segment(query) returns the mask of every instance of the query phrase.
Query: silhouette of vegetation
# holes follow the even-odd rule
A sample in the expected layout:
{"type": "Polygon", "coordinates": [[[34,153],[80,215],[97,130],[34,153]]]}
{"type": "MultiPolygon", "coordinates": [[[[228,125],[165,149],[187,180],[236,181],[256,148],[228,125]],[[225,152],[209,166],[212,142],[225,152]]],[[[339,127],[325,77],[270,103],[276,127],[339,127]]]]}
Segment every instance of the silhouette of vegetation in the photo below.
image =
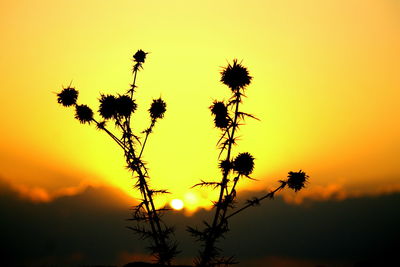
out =
{"type": "Polygon", "coordinates": [[[133,82],[128,90],[124,94],[118,95],[100,95],[98,112],[100,116],[100,120],[95,120],[93,110],[87,106],[77,103],[79,92],[70,85],[62,90],[57,96],[60,104],[66,107],[75,106],[75,117],[81,124],[95,124],[98,129],[108,134],[122,150],[124,154],[126,162],[126,166],[132,173],[136,179],[135,187],[140,191],[142,199],[138,205],[134,207],[133,215],[131,219],[136,225],[127,227],[141,236],[141,238],[150,240],[150,248],[151,253],[155,258],[157,263],[161,264],[170,265],[172,260],[177,253],[177,246],[172,236],[174,231],[172,227],[167,226],[161,218],[163,213],[170,209],[166,208],[157,209],[154,203],[154,199],[157,194],[165,194],[170,193],[166,190],[157,190],[151,187],[149,183],[150,176],[142,157],[149,136],[152,132],[155,125],[158,120],[163,118],[166,111],[166,103],[160,98],[154,99],[148,110],[150,117],[150,126],[139,133],[145,134],[145,139],[143,143],[138,135],[134,134],[132,126],[132,114],[137,110],[137,106],[134,96],[136,87],[137,74],[142,69],[146,59],[147,53],[139,49],[133,56],[133,82]],[[118,134],[113,133],[110,129],[106,127],[109,122],[113,122],[118,134]]]}
{"type": "MultiPolygon", "coordinates": [[[[156,122],[164,117],[167,105],[161,98],[154,99],[148,110],[150,117],[150,126],[139,133],[145,137],[135,134],[132,127],[132,115],[137,109],[135,96],[137,73],[141,70],[146,59],[147,53],[139,49],[133,56],[133,82],[125,94],[117,95],[100,94],[99,109],[100,120],[95,120],[93,110],[86,105],[77,103],[79,92],[70,85],[62,90],[57,96],[58,103],[66,107],[75,107],[75,118],[82,124],[95,124],[100,131],[105,132],[123,151],[127,166],[136,179],[135,187],[140,191],[142,199],[135,208],[131,219],[136,225],[127,227],[144,238],[150,240],[150,250],[156,261],[152,266],[168,266],[172,264],[172,260],[177,254],[177,245],[173,239],[174,229],[166,225],[162,218],[162,214],[170,209],[165,207],[160,209],[155,208],[154,197],[158,194],[168,194],[167,190],[158,190],[151,188],[149,182],[150,176],[142,157],[149,135],[153,132],[156,122]],[[110,129],[106,127],[109,122],[113,122],[119,134],[114,134],[110,129]]],[[[203,245],[194,263],[196,266],[209,267],[233,264],[237,263],[233,256],[224,257],[217,243],[229,230],[228,220],[239,213],[250,207],[260,204],[263,199],[274,199],[275,193],[287,187],[296,192],[304,188],[309,176],[301,170],[297,172],[290,171],[286,179],[279,181],[280,185],[276,189],[261,197],[255,197],[247,202],[243,207],[236,207],[236,192],[239,182],[244,179],[256,180],[250,176],[254,169],[254,157],[248,152],[239,153],[235,156],[232,149],[237,143],[237,135],[240,126],[244,124],[246,118],[258,119],[254,116],[241,110],[246,91],[253,78],[249,74],[249,70],[234,58],[233,63],[222,69],[220,81],[230,89],[231,94],[227,101],[214,101],[210,108],[214,121],[215,127],[221,131],[221,136],[217,143],[220,151],[218,165],[221,172],[221,181],[202,181],[192,187],[208,186],[219,190],[219,197],[213,204],[214,214],[210,222],[204,221],[203,229],[188,226],[187,230],[203,245]]],[[[136,262],[125,266],[150,266],[150,263],[136,262]]]]}
{"type": "Polygon", "coordinates": [[[210,186],[214,189],[219,189],[219,198],[214,203],[215,212],[211,222],[203,221],[204,227],[202,230],[192,227],[186,228],[196,239],[202,243],[202,249],[194,262],[196,266],[206,267],[211,266],[229,265],[237,263],[233,256],[225,257],[221,255],[222,250],[216,246],[218,242],[229,230],[228,219],[242,211],[252,206],[258,205],[263,200],[267,198],[273,198],[275,193],[283,189],[287,186],[297,192],[304,187],[308,177],[306,173],[300,170],[299,172],[290,172],[286,180],[280,180],[280,186],[264,196],[247,201],[247,204],[240,208],[236,208],[236,191],[238,183],[243,179],[249,179],[254,180],[251,176],[254,169],[254,157],[248,152],[239,153],[235,158],[232,151],[233,147],[236,143],[239,126],[243,125],[246,118],[258,119],[252,115],[241,111],[240,106],[246,96],[245,93],[253,78],[249,75],[249,71],[240,63],[234,58],[233,63],[222,69],[221,74],[221,82],[230,88],[232,94],[227,101],[214,101],[210,108],[211,112],[214,117],[215,127],[221,131],[221,136],[217,143],[220,149],[219,158],[219,166],[222,177],[220,181],[203,181],[193,186],[210,186]]]}

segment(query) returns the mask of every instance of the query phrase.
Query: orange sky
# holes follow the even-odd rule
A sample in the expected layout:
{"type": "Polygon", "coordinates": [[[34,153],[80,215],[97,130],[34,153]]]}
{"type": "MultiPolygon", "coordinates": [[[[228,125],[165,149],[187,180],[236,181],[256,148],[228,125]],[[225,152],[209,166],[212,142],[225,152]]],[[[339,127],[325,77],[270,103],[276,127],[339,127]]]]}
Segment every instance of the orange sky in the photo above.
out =
{"type": "MultiPolygon", "coordinates": [[[[130,56],[138,49],[151,52],[138,79],[138,111],[135,117],[138,132],[144,129],[148,122],[146,111],[152,99],[161,96],[167,101],[167,115],[156,127],[145,154],[155,186],[173,191],[173,198],[184,198],[188,188],[202,179],[220,178],[216,165],[218,152],[215,146],[219,133],[214,127],[208,108],[214,99],[228,98],[229,90],[219,83],[219,69],[234,58],[242,59],[253,78],[243,110],[259,117],[261,121],[249,121],[241,130],[242,139],[235,152],[251,152],[256,158],[255,182],[242,184],[242,189],[263,189],[271,187],[289,171],[303,169],[312,176],[309,191],[322,196],[331,192],[362,193],[399,188],[400,125],[398,121],[400,92],[400,3],[394,0],[260,1],[155,1],[45,0],[27,1],[18,0],[0,2],[0,49],[1,92],[0,105],[1,122],[0,159],[0,177],[20,188],[43,190],[54,194],[80,188],[86,184],[111,183],[131,193],[132,181],[125,169],[122,154],[108,138],[94,128],[79,124],[73,117],[73,111],[57,105],[55,93],[71,82],[81,92],[79,101],[97,109],[98,94],[124,92],[132,81],[130,56]]],[[[200,199],[198,205],[208,204],[208,192],[192,191],[200,199]]]]}

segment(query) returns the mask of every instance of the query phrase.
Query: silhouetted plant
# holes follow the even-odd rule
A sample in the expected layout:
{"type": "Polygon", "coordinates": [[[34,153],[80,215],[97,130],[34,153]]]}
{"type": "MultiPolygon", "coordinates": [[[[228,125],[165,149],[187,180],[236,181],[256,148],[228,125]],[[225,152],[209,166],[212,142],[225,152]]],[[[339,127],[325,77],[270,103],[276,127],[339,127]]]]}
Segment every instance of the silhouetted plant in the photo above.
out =
{"type": "Polygon", "coordinates": [[[214,117],[215,127],[221,130],[221,137],[217,143],[220,149],[219,158],[224,157],[219,163],[219,167],[221,171],[222,177],[220,181],[202,181],[194,186],[212,186],[214,189],[219,188],[219,198],[214,203],[215,214],[211,222],[204,221],[204,227],[201,231],[198,228],[188,227],[188,231],[199,241],[202,243],[202,249],[194,263],[197,266],[206,267],[213,266],[228,265],[237,263],[233,257],[225,257],[221,256],[221,249],[217,247],[217,241],[229,231],[228,219],[242,211],[250,207],[259,204],[264,198],[273,198],[274,194],[287,186],[295,191],[302,189],[307,181],[308,177],[304,172],[289,172],[287,180],[281,180],[279,187],[267,194],[259,198],[254,198],[248,201],[246,205],[238,209],[236,207],[236,189],[239,182],[244,178],[253,179],[250,176],[254,169],[254,158],[249,152],[239,153],[236,157],[232,156],[232,151],[237,139],[236,135],[240,125],[242,125],[247,117],[258,119],[252,115],[241,111],[240,106],[243,100],[248,85],[252,82],[252,78],[246,68],[234,58],[233,63],[222,69],[221,74],[221,82],[230,88],[232,93],[228,101],[214,101],[210,108],[211,112],[214,117]]]}
{"type": "Polygon", "coordinates": [[[133,56],[134,63],[133,70],[133,82],[129,89],[126,93],[119,95],[100,95],[98,112],[102,121],[94,119],[94,113],[87,105],[77,104],[78,95],[78,91],[70,85],[57,94],[57,102],[66,107],[75,106],[75,117],[80,123],[95,124],[99,130],[103,131],[109,135],[123,151],[128,169],[132,172],[136,179],[135,187],[140,191],[142,199],[140,203],[134,207],[134,211],[131,220],[135,222],[135,226],[129,226],[128,228],[139,234],[143,239],[149,239],[151,243],[150,248],[152,254],[158,263],[166,265],[171,265],[171,261],[177,253],[177,246],[172,237],[174,229],[166,225],[161,218],[162,213],[168,210],[167,208],[157,209],[154,203],[154,199],[155,195],[168,193],[168,190],[156,190],[150,187],[148,170],[142,158],[148,136],[152,131],[158,119],[162,119],[166,110],[166,103],[160,98],[154,100],[149,108],[150,122],[150,127],[140,132],[145,134],[145,142],[141,142],[139,136],[134,134],[131,124],[131,115],[136,111],[137,105],[133,97],[135,92],[137,75],[146,59],[147,53],[139,49],[133,56]],[[110,121],[114,122],[116,130],[119,132],[119,137],[105,126],[110,121]]]}
{"type": "MultiPolygon", "coordinates": [[[[220,151],[218,165],[221,172],[221,181],[202,181],[192,187],[209,186],[219,190],[219,197],[214,203],[214,216],[210,222],[204,221],[204,229],[188,227],[188,231],[202,244],[202,248],[194,262],[196,266],[207,267],[233,264],[237,263],[233,256],[229,257],[222,256],[222,250],[217,247],[217,243],[229,230],[228,219],[248,208],[257,205],[266,198],[272,199],[276,193],[287,186],[296,192],[302,189],[308,181],[308,175],[301,170],[297,172],[289,172],[287,178],[279,181],[280,185],[274,190],[263,196],[251,199],[241,208],[236,208],[236,191],[238,183],[243,179],[255,180],[250,176],[254,169],[254,157],[248,152],[243,152],[233,156],[233,147],[236,143],[239,126],[245,122],[245,118],[259,119],[252,115],[241,111],[240,105],[245,97],[245,92],[253,79],[246,68],[234,58],[233,63],[222,69],[220,81],[231,89],[231,95],[227,101],[214,101],[210,108],[214,121],[215,127],[221,131],[221,136],[217,143],[220,151]]],[[[150,251],[160,265],[171,265],[171,261],[177,253],[176,243],[172,239],[174,229],[166,225],[161,218],[162,213],[168,210],[167,208],[157,209],[154,203],[154,195],[159,194],[167,194],[168,190],[156,190],[150,187],[148,170],[142,160],[142,156],[149,136],[152,132],[157,120],[163,118],[166,111],[166,103],[160,98],[154,99],[148,110],[150,117],[150,126],[139,133],[145,135],[143,143],[140,136],[133,133],[131,125],[131,115],[138,109],[134,96],[138,71],[143,68],[147,53],[139,49],[133,56],[134,63],[133,70],[133,82],[129,90],[121,95],[115,95],[101,94],[99,100],[100,104],[98,111],[102,121],[95,120],[93,112],[87,105],[77,104],[78,91],[70,85],[62,90],[57,96],[57,102],[66,107],[75,106],[75,118],[81,123],[86,124],[94,123],[98,129],[108,134],[124,152],[127,167],[136,178],[135,187],[141,192],[142,201],[135,207],[131,220],[137,223],[132,227],[127,227],[138,233],[142,238],[151,240],[150,251]],[[118,136],[111,132],[106,126],[109,121],[113,121],[120,135],[118,136]]]]}

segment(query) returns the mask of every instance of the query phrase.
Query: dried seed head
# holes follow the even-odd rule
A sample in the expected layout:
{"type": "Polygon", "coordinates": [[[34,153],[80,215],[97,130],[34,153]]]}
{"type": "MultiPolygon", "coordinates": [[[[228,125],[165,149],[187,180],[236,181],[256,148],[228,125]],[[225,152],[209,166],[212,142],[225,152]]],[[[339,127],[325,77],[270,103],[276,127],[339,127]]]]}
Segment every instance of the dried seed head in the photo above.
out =
{"type": "Polygon", "coordinates": [[[219,164],[219,168],[224,172],[222,173],[227,173],[233,168],[232,164],[233,165],[229,160],[221,160],[219,164]]]}
{"type": "Polygon", "coordinates": [[[93,117],[93,111],[86,105],[77,105],[75,110],[76,112],[74,117],[80,121],[80,123],[89,123],[92,121],[93,117]]]}
{"type": "Polygon", "coordinates": [[[129,96],[125,95],[121,95],[117,98],[116,99],[116,112],[118,115],[127,117],[129,116],[136,110],[137,106],[136,104],[129,96]]]}
{"type": "Polygon", "coordinates": [[[250,175],[253,171],[254,167],[254,157],[250,154],[246,152],[245,153],[241,153],[234,159],[233,164],[233,169],[241,175],[245,175],[246,176],[250,175]]]}
{"type": "Polygon", "coordinates": [[[229,123],[229,119],[225,116],[222,116],[218,115],[216,117],[215,115],[214,121],[215,127],[222,129],[224,129],[228,127],[229,123]]]}
{"type": "Polygon", "coordinates": [[[75,88],[69,87],[65,88],[61,91],[61,92],[57,94],[58,99],[57,100],[60,104],[66,107],[73,105],[75,105],[78,97],[78,92],[75,88]]]}
{"type": "Polygon", "coordinates": [[[298,172],[294,172],[290,171],[288,174],[288,178],[287,183],[288,187],[292,189],[296,192],[300,190],[305,187],[305,182],[306,184],[307,180],[309,177],[306,173],[301,170],[298,172]]]}
{"type": "Polygon", "coordinates": [[[226,117],[228,113],[227,108],[224,103],[225,102],[219,101],[214,101],[213,103],[210,107],[212,114],[216,115],[217,116],[221,116],[226,117]]]}
{"type": "Polygon", "coordinates": [[[223,129],[229,126],[228,112],[227,108],[225,105],[222,101],[215,101],[214,100],[213,105],[210,106],[211,112],[215,115],[214,122],[216,127],[219,128],[223,129]]]}
{"type": "Polygon", "coordinates": [[[140,50],[137,51],[133,56],[134,61],[138,63],[144,63],[146,58],[147,53],[140,49],[140,50]]]}
{"type": "Polygon", "coordinates": [[[163,118],[166,110],[166,103],[160,98],[158,99],[154,99],[149,110],[148,110],[150,114],[150,117],[153,119],[163,118]]]}
{"type": "Polygon", "coordinates": [[[99,100],[100,103],[99,110],[100,115],[106,120],[116,116],[117,112],[116,106],[117,108],[117,102],[115,96],[111,95],[101,95],[101,97],[99,100]]]}
{"type": "Polygon", "coordinates": [[[237,59],[234,59],[232,65],[230,64],[221,71],[221,79],[220,81],[226,85],[231,88],[232,92],[238,89],[243,88],[248,85],[249,85],[252,79],[246,67],[245,67],[239,63],[237,63],[237,59]]]}

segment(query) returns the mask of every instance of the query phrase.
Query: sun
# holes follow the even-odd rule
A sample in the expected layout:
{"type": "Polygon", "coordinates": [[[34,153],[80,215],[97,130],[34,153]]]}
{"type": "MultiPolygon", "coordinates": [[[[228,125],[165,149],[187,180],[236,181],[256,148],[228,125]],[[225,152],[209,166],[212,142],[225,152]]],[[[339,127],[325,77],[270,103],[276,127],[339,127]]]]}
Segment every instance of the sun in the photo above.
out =
{"type": "Polygon", "coordinates": [[[173,209],[177,210],[181,210],[184,206],[184,202],[180,199],[174,199],[170,201],[170,205],[173,209]]]}

